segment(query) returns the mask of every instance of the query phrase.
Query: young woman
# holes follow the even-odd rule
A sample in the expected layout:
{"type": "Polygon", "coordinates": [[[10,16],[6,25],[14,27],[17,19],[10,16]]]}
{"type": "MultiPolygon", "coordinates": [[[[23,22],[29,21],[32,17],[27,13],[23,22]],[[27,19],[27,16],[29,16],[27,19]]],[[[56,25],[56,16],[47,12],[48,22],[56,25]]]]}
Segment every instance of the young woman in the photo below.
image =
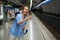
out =
{"type": "Polygon", "coordinates": [[[29,20],[32,18],[29,12],[29,10],[28,6],[24,6],[24,8],[23,8],[21,13],[19,14],[17,14],[15,21],[14,21],[12,26],[10,30],[10,36],[12,36],[16,38],[16,37],[20,38],[18,37],[23,37],[24,33],[23,35],[24,26],[27,22],[29,20]]]}

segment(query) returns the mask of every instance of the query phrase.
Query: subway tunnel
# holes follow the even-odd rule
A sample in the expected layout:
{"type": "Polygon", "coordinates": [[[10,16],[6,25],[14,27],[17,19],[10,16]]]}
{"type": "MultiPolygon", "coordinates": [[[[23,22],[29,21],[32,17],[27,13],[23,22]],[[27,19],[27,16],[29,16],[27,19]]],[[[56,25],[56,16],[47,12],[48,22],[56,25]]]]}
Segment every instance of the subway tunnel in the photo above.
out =
{"type": "MultiPolygon", "coordinates": [[[[35,8],[31,10],[32,12],[32,19],[29,21],[28,22],[25,26],[27,26],[28,32],[25,36],[24,34],[24,37],[19,39],[17,37],[15,40],[60,40],[60,13],[59,9],[60,11],[59,4],[59,0],[54,0],[56,1],[52,1],[52,2],[47,4],[47,3],[43,5],[42,5],[39,7],[35,8]]],[[[15,39],[11,39],[9,35],[8,36],[9,32],[9,31],[11,27],[14,20],[15,19],[8,19],[10,18],[6,19],[6,14],[3,15],[5,15],[4,20],[0,20],[0,40],[13,40],[15,39]]],[[[33,0],[34,3],[33,4],[32,9],[34,7],[40,3],[44,1],[44,0],[41,1],[41,0],[36,1],[38,0],[33,0]]],[[[15,9],[13,8],[15,7],[11,8],[11,9],[15,9]]],[[[13,0],[12,2],[14,2],[13,0]]],[[[1,15],[0,17],[1,19],[1,15]]],[[[10,0],[10,1],[11,1],[12,0],[10,0]]],[[[17,2],[17,4],[18,4],[18,3],[17,2]]],[[[9,6],[9,8],[10,8],[10,7],[9,6]]],[[[5,11],[5,8],[4,9],[5,11]]]]}

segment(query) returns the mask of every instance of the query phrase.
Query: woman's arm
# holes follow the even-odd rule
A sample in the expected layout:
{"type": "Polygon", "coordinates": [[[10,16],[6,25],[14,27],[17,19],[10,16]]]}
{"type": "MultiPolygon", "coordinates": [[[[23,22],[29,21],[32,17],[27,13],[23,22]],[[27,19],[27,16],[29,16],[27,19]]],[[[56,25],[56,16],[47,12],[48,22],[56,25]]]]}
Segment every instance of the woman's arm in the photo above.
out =
{"type": "Polygon", "coordinates": [[[18,26],[19,25],[27,21],[28,21],[28,17],[18,22],[18,26]]]}
{"type": "Polygon", "coordinates": [[[29,16],[22,20],[18,22],[18,25],[22,24],[27,21],[31,19],[32,17],[32,15],[29,15],[29,16]]]}

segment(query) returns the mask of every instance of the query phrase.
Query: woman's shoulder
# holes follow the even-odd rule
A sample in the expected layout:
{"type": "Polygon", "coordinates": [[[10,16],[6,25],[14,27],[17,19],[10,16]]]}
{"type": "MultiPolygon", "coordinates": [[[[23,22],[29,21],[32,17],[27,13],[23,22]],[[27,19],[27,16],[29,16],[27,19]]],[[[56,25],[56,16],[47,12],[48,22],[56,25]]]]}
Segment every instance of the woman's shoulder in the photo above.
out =
{"type": "Polygon", "coordinates": [[[17,14],[16,19],[21,19],[22,17],[22,15],[21,14],[17,14]]]}
{"type": "Polygon", "coordinates": [[[21,14],[17,14],[17,17],[21,17],[23,15],[21,14]]]}

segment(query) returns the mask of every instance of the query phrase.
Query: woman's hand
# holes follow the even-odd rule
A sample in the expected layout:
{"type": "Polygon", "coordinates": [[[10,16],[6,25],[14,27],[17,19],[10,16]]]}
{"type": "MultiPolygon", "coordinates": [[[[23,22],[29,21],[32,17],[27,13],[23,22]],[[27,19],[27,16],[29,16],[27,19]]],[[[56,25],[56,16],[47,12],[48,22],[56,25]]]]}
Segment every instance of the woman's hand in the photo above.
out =
{"type": "Polygon", "coordinates": [[[32,15],[29,15],[28,18],[28,20],[31,20],[32,19],[32,15]]]}
{"type": "Polygon", "coordinates": [[[26,28],[24,27],[21,29],[24,30],[26,28]]]}

